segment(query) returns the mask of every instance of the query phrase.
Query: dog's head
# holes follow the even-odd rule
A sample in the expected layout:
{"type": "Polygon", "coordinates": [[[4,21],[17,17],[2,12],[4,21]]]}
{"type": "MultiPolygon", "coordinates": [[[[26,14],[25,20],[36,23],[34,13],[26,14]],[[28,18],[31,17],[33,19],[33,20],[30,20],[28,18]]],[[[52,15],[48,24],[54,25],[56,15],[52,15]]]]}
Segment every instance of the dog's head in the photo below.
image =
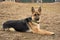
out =
{"type": "Polygon", "coordinates": [[[41,11],[41,7],[38,8],[38,10],[35,10],[33,6],[31,9],[32,13],[32,20],[38,22],[40,19],[41,11]]]}

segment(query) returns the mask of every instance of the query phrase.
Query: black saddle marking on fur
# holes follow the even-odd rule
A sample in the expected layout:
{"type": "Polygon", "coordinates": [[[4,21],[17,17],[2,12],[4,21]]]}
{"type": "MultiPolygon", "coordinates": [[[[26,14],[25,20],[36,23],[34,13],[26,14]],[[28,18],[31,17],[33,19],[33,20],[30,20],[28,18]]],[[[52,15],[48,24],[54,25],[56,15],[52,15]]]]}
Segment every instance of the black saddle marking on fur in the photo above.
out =
{"type": "Polygon", "coordinates": [[[3,24],[3,29],[9,28],[13,28],[17,31],[24,32],[28,30],[29,30],[29,28],[27,24],[29,23],[27,22],[31,22],[32,18],[30,17],[20,20],[13,20],[7,21],[4,23],[3,24]]]}

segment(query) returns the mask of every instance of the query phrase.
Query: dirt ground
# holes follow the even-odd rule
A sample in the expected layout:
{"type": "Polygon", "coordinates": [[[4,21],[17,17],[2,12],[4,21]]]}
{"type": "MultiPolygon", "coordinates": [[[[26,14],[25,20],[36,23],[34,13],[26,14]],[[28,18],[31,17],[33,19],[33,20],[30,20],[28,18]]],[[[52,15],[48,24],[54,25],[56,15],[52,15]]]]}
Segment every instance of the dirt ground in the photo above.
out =
{"type": "Polygon", "coordinates": [[[18,19],[19,20],[25,18],[29,16],[31,16],[31,8],[32,6],[36,8],[38,8],[40,5],[42,7],[41,18],[41,23],[40,21],[41,29],[43,29],[55,32],[55,35],[49,35],[51,36],[45,35],[41,35],[30,33],[22,32],[24,33],[20,32],[14,32],[4,31],[0,30],[0,40],[60,40],[60,3],[43,3],[42,5],[39,3],[22,3],[8,2],[0,2],[0,24],[2,29],[2,25],[5,21],[10,20],[17,20],[18,19]]]}

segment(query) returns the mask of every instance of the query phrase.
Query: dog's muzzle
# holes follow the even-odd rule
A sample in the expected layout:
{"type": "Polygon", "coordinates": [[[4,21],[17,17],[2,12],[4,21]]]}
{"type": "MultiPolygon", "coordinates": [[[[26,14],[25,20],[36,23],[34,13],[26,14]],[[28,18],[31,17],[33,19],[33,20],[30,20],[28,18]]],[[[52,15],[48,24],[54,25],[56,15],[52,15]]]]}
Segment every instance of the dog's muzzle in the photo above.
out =
{"type": "Polygon", "coordinates": [[[38,19],[40,18],[36,19],[36,21],[40,20],[38,19]]]}
{"type": "Polygon", "coordinates": [[[39,21],[39,18],[35,18],[36,21],[39,21]]]}

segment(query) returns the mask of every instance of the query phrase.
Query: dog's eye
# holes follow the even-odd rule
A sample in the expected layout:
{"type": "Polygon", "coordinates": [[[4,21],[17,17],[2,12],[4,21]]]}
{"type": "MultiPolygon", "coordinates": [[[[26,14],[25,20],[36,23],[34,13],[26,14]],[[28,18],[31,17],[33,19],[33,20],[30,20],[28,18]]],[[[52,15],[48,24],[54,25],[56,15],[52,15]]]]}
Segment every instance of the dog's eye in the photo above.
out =
{"type": "Polygon", "coordinates": [[[34,14],[35,17],[37,14],[34,14]]]}
{"type": "Polygon", "coordinates": [[[34,14],[34,16],[39,16],[41,14],[34,14]]]}

